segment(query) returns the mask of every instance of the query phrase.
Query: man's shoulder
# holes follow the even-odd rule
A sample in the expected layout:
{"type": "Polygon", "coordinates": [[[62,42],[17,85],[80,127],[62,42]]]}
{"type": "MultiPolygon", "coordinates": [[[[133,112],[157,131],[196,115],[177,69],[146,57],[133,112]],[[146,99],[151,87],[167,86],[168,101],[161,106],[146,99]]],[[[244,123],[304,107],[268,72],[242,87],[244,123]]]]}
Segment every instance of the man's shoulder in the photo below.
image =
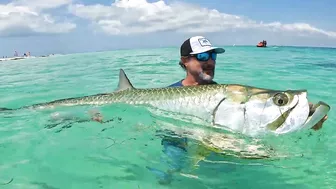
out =
{"type": "Polygon", "coordinates": [[[181,80],[168,86],[169,87],[179,87],[183,86],[182,81],[184,80],[181,80]]]}
{"type": "MultiPolygon", "coordinates": [[[[183,86],[182,81],[184,80],[181,80],[168,86],[169,87],[182,87],[183,86]]],[[[213,81],[210,82],[210,83],[207,84],[217,84],[217,82],[213,81]]]]}

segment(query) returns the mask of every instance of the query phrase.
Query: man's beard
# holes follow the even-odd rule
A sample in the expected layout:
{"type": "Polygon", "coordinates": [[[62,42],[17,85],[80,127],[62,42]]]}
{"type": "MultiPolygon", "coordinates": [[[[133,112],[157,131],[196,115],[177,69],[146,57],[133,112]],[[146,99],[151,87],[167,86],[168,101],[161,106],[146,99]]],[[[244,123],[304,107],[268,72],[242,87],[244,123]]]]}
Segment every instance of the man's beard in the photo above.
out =
{"type": "Polygon", "coordinates": [[[213,80],[213,76],[209,75],[202,70],[203,71],[199,72],[199,76],[202,80],[207,81],[212,81],[213,80]]]}

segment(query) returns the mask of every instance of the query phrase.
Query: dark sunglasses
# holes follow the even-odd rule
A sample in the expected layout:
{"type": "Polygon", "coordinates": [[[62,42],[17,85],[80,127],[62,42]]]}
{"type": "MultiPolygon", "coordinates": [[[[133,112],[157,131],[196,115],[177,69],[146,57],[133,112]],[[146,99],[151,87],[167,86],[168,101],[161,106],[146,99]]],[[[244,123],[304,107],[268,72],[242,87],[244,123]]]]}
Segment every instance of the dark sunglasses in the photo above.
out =
{"type": "Polygon", "coordinates": [[[199,61],[208,61],[211,56],[212,60],[216,60],[217,57],[217,53],[213,52],[202,52],[204,53],[194,54],[189,56],[197,57],[195,58],[199,61]]]}

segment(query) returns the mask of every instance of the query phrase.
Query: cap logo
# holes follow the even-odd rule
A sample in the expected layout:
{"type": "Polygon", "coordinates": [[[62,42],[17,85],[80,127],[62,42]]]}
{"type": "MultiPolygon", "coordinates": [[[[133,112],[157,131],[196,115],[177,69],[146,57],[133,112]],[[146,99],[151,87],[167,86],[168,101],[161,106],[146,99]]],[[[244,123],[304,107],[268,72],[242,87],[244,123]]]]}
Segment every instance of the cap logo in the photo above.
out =
{"type": "Polygon", "coordinates": [[[202,38],[198,39],[198,40],[201,46],[211,46],[211,44],[209,40],[205,38],[202,38]]]}

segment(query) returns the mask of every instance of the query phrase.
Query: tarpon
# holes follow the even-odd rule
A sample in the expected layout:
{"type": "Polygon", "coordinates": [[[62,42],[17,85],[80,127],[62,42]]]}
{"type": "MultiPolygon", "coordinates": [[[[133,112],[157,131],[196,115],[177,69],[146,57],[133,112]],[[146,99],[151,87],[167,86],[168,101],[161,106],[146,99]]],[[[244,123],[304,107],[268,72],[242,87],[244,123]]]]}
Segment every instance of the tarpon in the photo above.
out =
{"type": "Polygon", "coordinates": [[[122,69],[120,68],[118,88],[113,92],[80,97],[63,99],[21,107],[16,109],[10,109],[2,108],[2,110],[33,109],[42,109],[63,106],[96,105],[103,105],[120,103],[124,103],[134,105],[142,105],[170,112],[197,117],[209,123],[210,126],[250,135],[256,135],[270,133],[283,134],[296,131],[305,128],[310,128],[323,118],[328,113],[330,109],[329,105],[321,101],[314,105],[315,112],[310,115],[310,109],[306,90],[273,90],[237,84],[219,84],[192,86],[177,87],[155,88],[142,89],[134,87],[122,69]]]}

